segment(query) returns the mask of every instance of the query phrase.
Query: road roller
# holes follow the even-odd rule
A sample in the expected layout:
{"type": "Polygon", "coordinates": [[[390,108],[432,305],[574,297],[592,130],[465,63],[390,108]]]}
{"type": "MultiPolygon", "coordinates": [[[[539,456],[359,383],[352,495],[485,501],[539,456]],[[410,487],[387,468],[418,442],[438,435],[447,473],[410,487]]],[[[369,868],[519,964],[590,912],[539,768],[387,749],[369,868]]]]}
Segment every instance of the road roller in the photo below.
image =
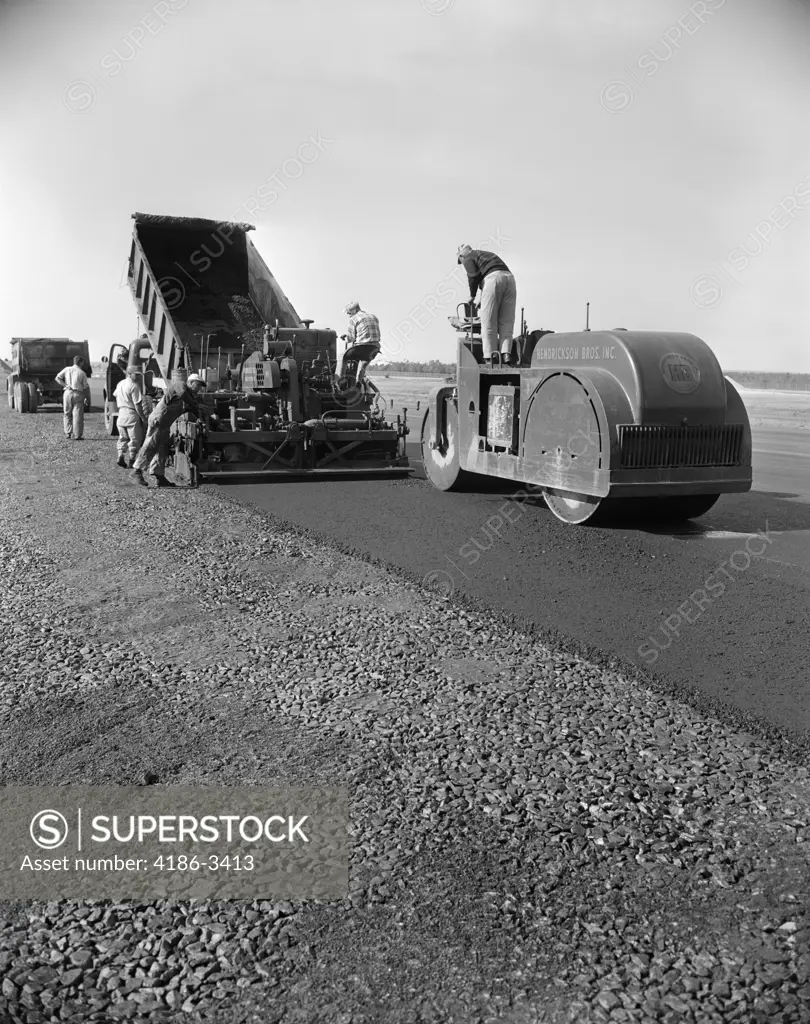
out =
{"type": "Polygon", "coordinates": [[[656,509],[670,519],[691,519],[706,513],[724,493],[749,491],[752,484],[750,424],[745,406],[708,345],[694,334],[617,329],[558,333],[548,330],[528,330],[521,311],[521,332],[513,343],[510,365],[499,354],[484,359],[480,320],[474,303],[464,303],[449,321],[458,333],[457,380],[431,390],[420,436],[426,476],[440,491],[475,490],[490,477],[537,489],[554,515],[566,524],[583,524],[616,509],[656,509]]]}

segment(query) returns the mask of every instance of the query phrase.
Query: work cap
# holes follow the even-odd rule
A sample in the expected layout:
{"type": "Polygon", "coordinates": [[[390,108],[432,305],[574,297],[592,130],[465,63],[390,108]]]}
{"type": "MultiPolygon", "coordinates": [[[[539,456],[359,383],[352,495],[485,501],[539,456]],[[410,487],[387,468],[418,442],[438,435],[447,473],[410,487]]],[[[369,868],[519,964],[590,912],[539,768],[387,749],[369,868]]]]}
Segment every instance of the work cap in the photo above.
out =
{"type": "Polygon", "coordinates": [[[205,382],[201,376],[197,374],[191,374],[187,379],[187,384],[191,384],[197,382],[205,385],[205,382]]]}
{"type": "Polygon", "coordinates": [[[472,252],[472,247],[466,244],[461,244],[458,248],[457,252],[459,257],[464,257],[468,255],[472,252]]]}
{"type": "Polygon", "coordinates": [[[359,303],[355,301],[352,301],[345,306],[343,312],[348,315],[352,315],[358,311],[359,311],[360,307],[359,303]]]}
{"type": "Polygon", "coordinates": [[[140,371],[140,367],[136,365],[127,366],[126,371],[127,374],[138,374],[140,371]]]}

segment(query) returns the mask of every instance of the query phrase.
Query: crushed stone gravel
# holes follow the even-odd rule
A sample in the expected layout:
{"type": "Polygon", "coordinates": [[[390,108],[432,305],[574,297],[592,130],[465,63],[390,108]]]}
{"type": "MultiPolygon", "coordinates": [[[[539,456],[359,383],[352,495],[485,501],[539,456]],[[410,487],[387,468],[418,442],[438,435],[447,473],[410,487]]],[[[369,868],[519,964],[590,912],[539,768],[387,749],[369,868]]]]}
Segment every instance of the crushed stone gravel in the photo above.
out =
{"type": "Polygon", "coordinates": [[[0,913],[0,1011],[8,1021],[371,1022],[381,1021],[804,1022],[810,1020],[810,774],[762,740],[489,616],[485,616],[208,491],[142,491],[127,481],[98,414],[89,415],[84,445],[63,441],[58,413],[20,416],[0,407],[0,568],[4,580],[0,674],[0,781],[4,786],[65,784],[348,785],[352,799],[350,891],[346,901],[156,902],[69,901],[4,904],[0,913]]]}

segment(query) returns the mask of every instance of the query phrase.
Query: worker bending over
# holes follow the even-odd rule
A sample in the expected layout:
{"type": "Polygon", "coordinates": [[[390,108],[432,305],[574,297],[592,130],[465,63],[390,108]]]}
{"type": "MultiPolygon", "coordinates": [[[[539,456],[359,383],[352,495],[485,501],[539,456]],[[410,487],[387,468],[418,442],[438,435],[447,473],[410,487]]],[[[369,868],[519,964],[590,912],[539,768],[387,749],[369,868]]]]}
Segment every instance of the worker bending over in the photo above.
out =
{"type": "Polygon", "coordinates": [[[358,302],[352,301],[343,310],[349,317],[345,348],[339,360],[336,375],[338,379],[343,378],[347,352],[356,345],[371,345],[377,351],[372,351],[369,358],[358,362],[356,379],[357,383],[362,380],[367,366],[380,351],[381,339],[379,320],[376,315],[362,310],[358,302]]]}
{"type": "Polygon", "coordinates": [[[136,483],[142,486],[148,486],[143,474],[144,467],[149,463],[149,473],[155,477],[158,487],[173,487],[174,485],[165,479],[165,467],[170,438],[170,426],[185,412],[195,419],[199,418],[199,404],[197,396],[205,388],[205,381],[197,374],[191,374],[185,383],[171,383],[148,419],[146,436],[142,447],[135,461],[130,475],[136,483]]]}
{"type": "Polygon", "coordinates": [[[90,388],[87,374],[84,368],[84,360],[78,355],[73,358],[73,364],[60,371],[55,378],[56,382],[64,388],[63,396],[64,430],[65,435],[68,440],[74,435],[76,440],[83,440],[85,401],[90,396],[90,388]]]}
{"type": "Polygon", "coordinates": [[[488,358],[499,351],[502,362],[511,364],[513,337],[516,309],[516,282],[508,267],[496,254],[483,250],[475,250],[465,244],[458,247],[458,263],[463,264],[469,279],[471,299],[475,301],[479,286],[481,290],[480,313],[484,359],[488,358]]]}
{"type": "Polygon", "coordinates": [[[143,395],[137,381],[139,370],[137,366],[131,366],[126,368],[126,376],[117,386],[114,393],[114,398],[118,408],[117,424],[118,432],[117,452],[118,456],[117,466],[132,468],[139,450],[144,440],[147,418],[143,408],[143,395]],[[129,455],[128,462],[126,458],[127,450],[129,455]]]}

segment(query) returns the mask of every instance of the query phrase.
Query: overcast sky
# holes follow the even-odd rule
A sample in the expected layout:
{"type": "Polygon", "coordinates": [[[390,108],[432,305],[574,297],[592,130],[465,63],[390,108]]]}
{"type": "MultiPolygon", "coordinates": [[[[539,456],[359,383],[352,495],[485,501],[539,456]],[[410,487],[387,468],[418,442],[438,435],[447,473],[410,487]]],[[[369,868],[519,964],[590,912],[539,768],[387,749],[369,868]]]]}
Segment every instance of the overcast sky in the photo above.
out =
{"type": "Polygon", "coordinates": [[[514,275],[530,327],[580,330],[589,300],[592,326],[695,332],[713,347],[725,369],[809,371],[810,136],[806,127],[810,73],[810,13],[804,0],[234,0],[162,0],[156,3],[0,0],[2,266],[0,276],[0,355],[7,355],[10,336],[87,337],[96,360],[113,343],[138,336],[135,309],[123,277],[135,211],[243,220],[257,226],[251,237],[301,317],[344,331],[343,305],[355,298],[382,320],[385,355],[402,359],[454,358],[455,336],[445,319],[467,295],[454,257],[459,243],[498,248],[514,275]]]}

